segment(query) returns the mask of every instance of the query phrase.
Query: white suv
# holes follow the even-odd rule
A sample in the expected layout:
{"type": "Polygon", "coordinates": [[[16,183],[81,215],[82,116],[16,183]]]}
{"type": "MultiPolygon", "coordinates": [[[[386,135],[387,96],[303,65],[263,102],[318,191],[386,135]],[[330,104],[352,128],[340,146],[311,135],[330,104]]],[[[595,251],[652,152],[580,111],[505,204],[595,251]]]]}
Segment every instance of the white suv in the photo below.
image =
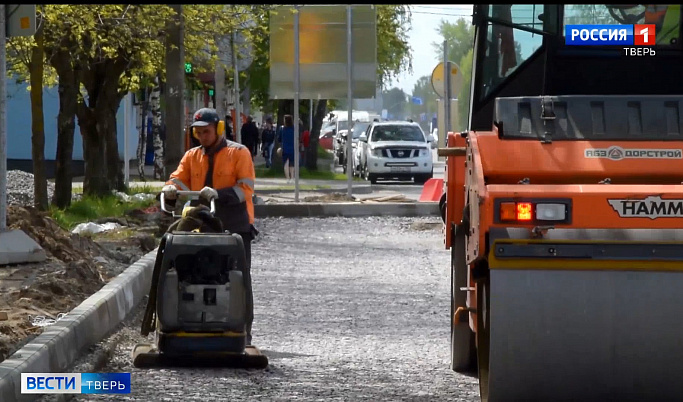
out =
{"type": "Polygon", "coordinates": [[[433,177],[432,149],[436,146],[433,135],[426,136],[418,124],[409,122],[373,122],[359,138],[361,173],[365,179],[375,184],[378,178],[391,179],[395,178],[402,179],[413,179],[417,184],[422,184],[433,177]]]}

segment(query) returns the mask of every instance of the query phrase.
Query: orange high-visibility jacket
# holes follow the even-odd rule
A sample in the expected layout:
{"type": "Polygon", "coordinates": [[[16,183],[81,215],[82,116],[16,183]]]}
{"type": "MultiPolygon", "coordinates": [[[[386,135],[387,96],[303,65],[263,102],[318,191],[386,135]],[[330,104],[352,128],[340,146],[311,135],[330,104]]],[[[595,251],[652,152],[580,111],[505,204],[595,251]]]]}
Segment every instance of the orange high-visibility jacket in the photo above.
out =
{"type": "MultiPolygon", "coordinates": [[[[218,196],[216,203],[216,216],[220,218],[224,225],[224,229],[234,233],[249,233],[254,222],[254,208],[252,198],[254,191],[255,171],[250,151],[243,145],[221,138],[218,149],[214,154],[214,164],[211,187],[217,190],[218,196]]],[[[169,181],[165,184],[174,184],[180,190],[199,191],[205,187],[207,173],[209,169],[209,157],[203,147],[195,147],[185,153],[176,171],[171,174],[169,181]]]]}

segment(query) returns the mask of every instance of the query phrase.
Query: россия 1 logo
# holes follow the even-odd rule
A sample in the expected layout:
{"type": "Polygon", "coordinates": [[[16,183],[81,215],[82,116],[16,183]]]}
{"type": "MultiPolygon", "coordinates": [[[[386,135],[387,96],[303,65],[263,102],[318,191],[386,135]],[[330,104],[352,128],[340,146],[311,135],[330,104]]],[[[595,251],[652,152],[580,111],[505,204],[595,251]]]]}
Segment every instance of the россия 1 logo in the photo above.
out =
{"type": "Polygon", "coordinates": [[[638,24],[634,25],[565,25],[565,45],[600,46],[610,45],[633,46],[651,46],[655,45],[655,24],[638,24]]]}

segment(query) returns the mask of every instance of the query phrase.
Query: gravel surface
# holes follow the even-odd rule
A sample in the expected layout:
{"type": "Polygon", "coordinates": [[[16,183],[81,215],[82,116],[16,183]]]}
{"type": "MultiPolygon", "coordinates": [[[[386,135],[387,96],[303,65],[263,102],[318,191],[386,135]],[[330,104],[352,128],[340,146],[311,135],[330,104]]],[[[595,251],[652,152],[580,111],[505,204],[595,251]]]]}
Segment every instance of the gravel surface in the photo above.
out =
{"type": "MultiPolygon", "coordinates": [[[[7,172],[7,201],[9,205],[34,205],[34,176],[30,173],[18,170],[12,170],[7,172]]],[[[51,200],[54,193],[55,188],[54,184],[48,181],[47,185],[48,199],[51,200]]]]}
{"type": "Polygon", "coordinates": [[[455,373],[449,369],[449,253],[443,249],[441,229],[438,218],[384,218],[264,219],[257,222],[261,235],[254,245],[253,280],[255,302],[254,343],[270,358],[270,367],[265,371],[217,369],[136,369],[132,367],[130,352],[135,343],[145,341],[139,334],[140,313],[102,345],[112,345],[113,356],[101,371],[132,372],[132,395],[80,395],[75,400],[148,401],[207,401],[211,400],[288,401],[479,401],[477,379],[455,373]]]}

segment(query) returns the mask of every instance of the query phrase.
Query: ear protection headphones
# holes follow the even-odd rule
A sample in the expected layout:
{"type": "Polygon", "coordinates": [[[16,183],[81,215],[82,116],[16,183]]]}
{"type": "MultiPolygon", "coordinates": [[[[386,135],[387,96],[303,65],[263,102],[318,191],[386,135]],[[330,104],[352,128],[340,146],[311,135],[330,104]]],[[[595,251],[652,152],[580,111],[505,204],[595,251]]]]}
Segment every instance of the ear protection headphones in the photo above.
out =
{"type": "MultiPolygon", "coordinates": [[[[221,120],[217,123],[217,133],[219,138],[223,136],[225,132],[225,122],[221,120]]],[[[195,131],[195,127],[190,127],[192,136],[196,139],[199,140],[198,136],[195,131]]]]}

